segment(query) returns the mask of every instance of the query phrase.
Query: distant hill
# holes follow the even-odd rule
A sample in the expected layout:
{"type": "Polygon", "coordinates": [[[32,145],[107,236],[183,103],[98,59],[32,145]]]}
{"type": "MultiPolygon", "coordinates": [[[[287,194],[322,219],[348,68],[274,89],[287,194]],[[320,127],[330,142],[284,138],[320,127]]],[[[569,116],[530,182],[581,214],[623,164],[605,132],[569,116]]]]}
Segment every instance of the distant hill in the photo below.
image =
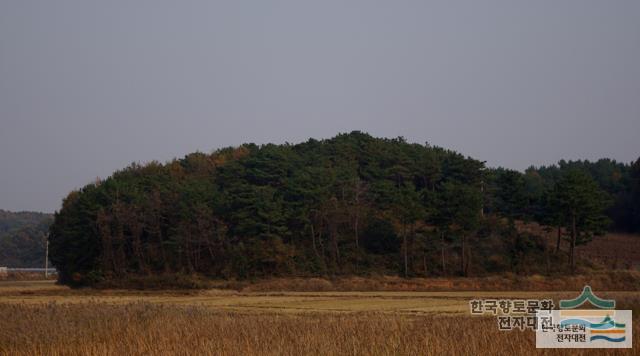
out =
{"type": "Polygon", "coordinates": [[[53,219],[53,215],[36,212],[13,212],[0,210],[0,266],[19,267],[40,267],[44,265],[45,246],[45,242],[44,238],[53,219]]]}
{"type": "Polygon", "coordinates": [[[28,212],[24,211],[18,212],[13,212],[0,209],[0,235],[8,232],[17,230],[24,227],[32,226],[36,225],[40,223],[44,220],[53,218],[53,215],[44,213],[36,212],[28,212]]]}

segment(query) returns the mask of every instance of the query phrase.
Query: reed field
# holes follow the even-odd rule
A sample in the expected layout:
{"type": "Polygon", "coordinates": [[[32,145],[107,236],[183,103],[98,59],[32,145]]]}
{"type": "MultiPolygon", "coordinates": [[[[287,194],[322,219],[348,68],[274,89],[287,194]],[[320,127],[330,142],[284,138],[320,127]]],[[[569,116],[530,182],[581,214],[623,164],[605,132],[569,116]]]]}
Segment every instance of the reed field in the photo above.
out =
{"type": "MultiPolygon", "coordinates": [[[[156,291],[73,289],[55,285],[50,281],[0,281],[0,355],[337,355],[478,355],[633,354],[633,350],[589,350],[585,351],[535,350],[535,334],[531,331],[498,331],[496,318],[469,316],[468,301],[473,298],[562,298],[575,296],[575,292],[489,292],[485,291],[423,292],[390,291],[264,292],[221,290],[186,290],[156,291]]],[[[640,305],[640,293],[632,291],[600,293],[605,297],[617,299],[619,308],[634,309],[634,344],[638,345],[640,305]]]]}

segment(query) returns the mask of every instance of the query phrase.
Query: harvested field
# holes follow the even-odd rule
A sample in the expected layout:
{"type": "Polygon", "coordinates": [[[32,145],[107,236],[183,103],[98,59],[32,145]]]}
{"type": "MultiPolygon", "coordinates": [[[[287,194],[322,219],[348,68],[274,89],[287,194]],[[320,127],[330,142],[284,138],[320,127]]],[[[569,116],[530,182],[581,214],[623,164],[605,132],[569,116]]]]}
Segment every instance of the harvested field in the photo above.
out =
{"type": "MultiPolygon", "coordinates": [[[[455,354],[460,355],[534,355],[571,354],[553,350],[536,350],[534,333],[530,331],[498,331],[495,318],[469,316],[468,301],[473,298],[575,298],[576,291],[556,292],[495,291],[423,292],[395,292],[375,291],[353,292],[262,292],[223,290],[154,291],[82,289],[73,290],[44,281],[0,282],[0,355],[134,355],[143,354],[166,355],[244,355],[253,354],[276,355],[425,355],[455,354]]],[[[604,297],[617,299],[619,308],[634,309],[634,343],[638,346],[640,305],[640,293],[632,291],[597,293],[604,297]]],[[[632,349],[605,354],[632,355],[632,349]]],[[[601,349],[577,354],[604,354],[601,349]]]]}

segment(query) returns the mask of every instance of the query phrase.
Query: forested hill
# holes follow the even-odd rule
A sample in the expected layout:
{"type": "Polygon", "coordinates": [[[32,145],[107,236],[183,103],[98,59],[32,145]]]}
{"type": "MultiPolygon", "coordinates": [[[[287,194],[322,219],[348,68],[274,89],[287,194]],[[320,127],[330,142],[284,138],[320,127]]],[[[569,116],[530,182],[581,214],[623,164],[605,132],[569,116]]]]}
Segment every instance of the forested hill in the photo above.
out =
{"type": "Polygon", "coordinates": [[[0,266],[19,267],[40,267],[44,266],[45,252],[45,236],[53,219],[53,215],[35,212],[11,212],[0,209],[0,266]]]}
{"type": "Polygon", "coordinates": [[[10,231],[18,230],[22,228],[36,225],[40,223],[44,220],[52,218],[53,215],[44,213],[36,212],[13,212],[0,209],[0,234],[4,234],[10,231]]]}
{"type": "MultiPolygon", "coordinates": [[[[569,240],[573,246],[587,241],[608,227],[639,229],[640,160],[631,166],[606,159],[596,162],[562,162],[559,166],[532,168],[523,173],[501,169],[488,169],[479,161],[439,147],[408,143],[403,139],[375,138],[357,131],[325,140],[310,140],[304,143],[260,146],[252,144],[222,149],[211,154],[195,153],[167,163],[134,164],[68,195],[51,228],[51,256],[63,283],[80,284],[135,275],[196,273],[217,278],[247,278],[278,275],[321,275],[386,273],[405,275],[480,274],[505,271],[536,272],[549,267],[549,246],[541,238],[518,232],[513,223],[516,219],[535,220],[558,229],[560,238],[569,240]]],[[[575,268],[573,248],[569,251],[552,251],[551,261],[562,261],[575,268]]]]}

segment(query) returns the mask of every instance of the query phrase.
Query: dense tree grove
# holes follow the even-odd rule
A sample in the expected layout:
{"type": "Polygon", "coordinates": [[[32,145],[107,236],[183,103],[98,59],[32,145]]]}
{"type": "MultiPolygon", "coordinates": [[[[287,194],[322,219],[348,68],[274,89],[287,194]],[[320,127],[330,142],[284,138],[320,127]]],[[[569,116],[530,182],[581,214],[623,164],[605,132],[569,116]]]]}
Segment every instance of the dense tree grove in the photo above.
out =
{"type": "Polygon", "coordinates": [[[69,194],[50,229],[50,254],[63,283],[80,284],[135,275],[195,273],[215,278],[249,278],[278,275],[325,276],[344,274],[390,273],[408,276],[506,272],[548,271],[550,259],[557,255],[541,237],[518,232],[513,226],[515,219],[535,220],[558,229],[560,238],[570,240],[574,247],[608,226],[605,211],[618,228],[638,229],[639,161],[630,166],[607,160],[595,162],[560,162],[559,166],[532,168],[523,173],[506,170],[485,168],[484,163],[438,147],[408,143],[403,139],[378,139],[357,131],[321,141],[312,139],[302,144],[262,145],[246,144],[236,148],[224,148],[211,154],[195,153],[167,163],[136,164],[69,194]]]}
{"type": "Polygon", "coordinates": [[[52,214],[47,214],[32,212],[12,212],[0,210],[0,266],[17,267],[44,267],[46,234],[53,219],[52,214]]]}

